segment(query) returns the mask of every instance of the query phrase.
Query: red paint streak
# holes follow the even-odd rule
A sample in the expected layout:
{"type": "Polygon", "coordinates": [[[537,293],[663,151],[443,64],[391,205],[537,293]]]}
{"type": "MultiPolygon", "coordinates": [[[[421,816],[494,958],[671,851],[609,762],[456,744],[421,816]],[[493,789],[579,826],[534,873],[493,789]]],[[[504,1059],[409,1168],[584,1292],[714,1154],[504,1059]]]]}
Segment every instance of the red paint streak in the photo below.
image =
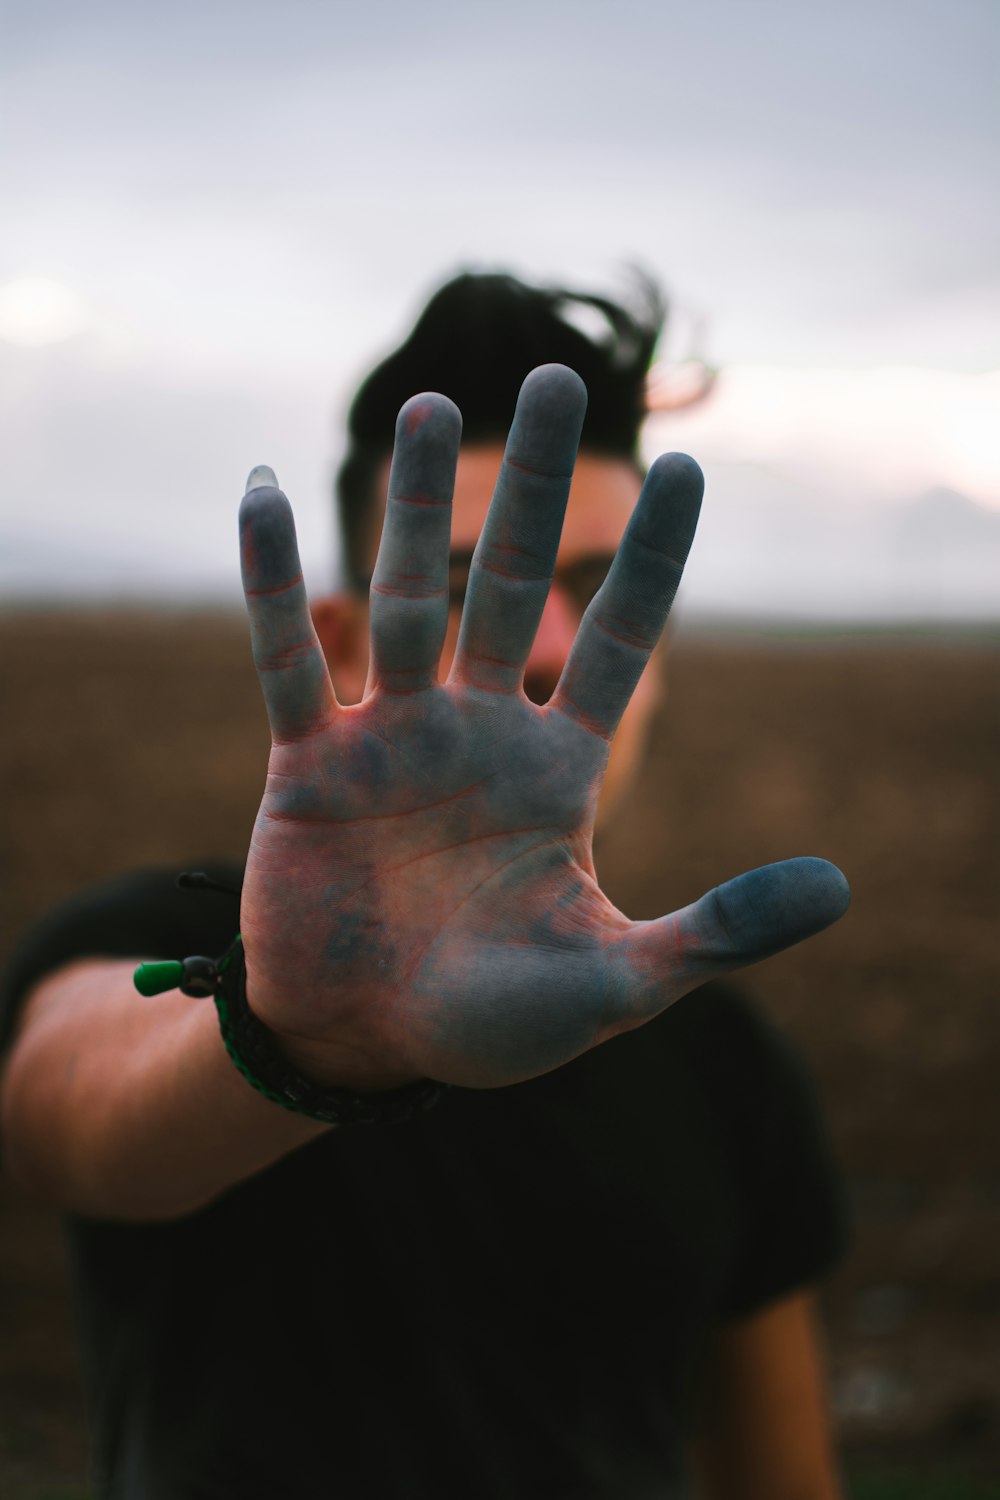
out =
{"type": "Polygon", "coordinates": [[[559,711],[589,733],[607,743],[611,737],[602,721],[586,714],[569,696],[564,688],[553,695],[548,705],[551,710],[559,711]]]}
{"type": "Polygon", "coordinates": [[[412,436],[426,421],[433,411],[433,404],[429,402],[417,402],[407,410],[406,423],[407,434],[412,436]]]}
{"type": "Polygon", "coordinates": [[[510,543],[495,542],[492,546],[491,551],[529,558],[535,560],[536,555],[531,549],[514,545],[510,543]]]}
{"type": "Polygon", "coordinates": [[[241,559],[243,566],[243,572],[246,577],[251,577],[255,575],[257,570],[257,552],[253,524],[248,521],[242,529],[241,538],[241,559]]]}
{"type": "MultiPolygon", "coordinates": [[[[432,600],[448,594],[449,590],[444,587],[418,591],[404,588],[401,583],[397,585],[385,583],[373,583],[371,587],[371,593],[381,596],[417,600],[432,600]]],[[[420,581],[420,575],[413,575],[415,581],[420,581]]],[[[400,575],[402,580],[408,575],[400,575]]]]}
{"type": "Polygon", "coordinates": [[[463,662],[481,663],[508,671],[517,670],[519,665],[498,657],[467,648],[463,652],[462,658],[463,662]]]}
{"type": "Polygon", "coordinates": [[[389,498],[392,503],[425,507],[437,507],[448,506],[451,502],[449,498],[444,499],[429,497],[407,496],[390,494],[389,498]]]}
{"type": "MultiPolygon", "coordinates": [[[[271,821],[297,823],[314,823],[324,826],[331,825],[343,829],[371,823],[388,822],[429,812],[435,812],[448,805],[462,800],[479,791],[493,779],[492,774],[449,796],[430,803],[389,813],[364,815],[343,819],[337,819],[324,814],[311,818],[279,812],[272,809],[266,811],[265,816],[271,821]]],[[[389,748],[396,749],[388,741],[382,740],[389,748]]],[[[381,736],[374,735],[381,740],[381,736]]]]}
{"type": "Polygon", "coordinates": [[[504,460],[504,466],[537,479],[565,482],[571,482],[573,475],[573,470],[565,471],[550,471],[528,463],[506,453],[504,460]]]}
{"type": "Polygon", "coordinates": [[[607,617],[615,619],[615,623],[621,625],[621,631],[616,631],[595,614],[591,616],[591,624],[608,636],[621,644],[648,654],[652,649],[649,643],[645,638],[629,628],[629,624],[615,617],[607,617]]]}
{"type": "Polygon", "coordinates": [[[272,596],[287,592],[303,583],[303,576],[300,572],[295,578],[285,583],[266,588],[253,588],[247,587],[244,591],[247,597],[263,597],[272,596]]]}

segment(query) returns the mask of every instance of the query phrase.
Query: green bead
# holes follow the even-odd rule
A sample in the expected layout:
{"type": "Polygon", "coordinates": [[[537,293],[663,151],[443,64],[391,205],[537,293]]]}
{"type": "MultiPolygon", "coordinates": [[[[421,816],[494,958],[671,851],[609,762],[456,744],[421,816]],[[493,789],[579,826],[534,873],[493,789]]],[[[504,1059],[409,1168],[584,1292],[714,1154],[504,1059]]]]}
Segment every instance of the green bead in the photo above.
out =
{"type": "Polygon", "coordinates": [[[136,989],[144,996],[152,996],[178,987],[183,977],[183,964],[178,961],[156,961],[141,963],[134,972],[133,981],[136,989]]]}

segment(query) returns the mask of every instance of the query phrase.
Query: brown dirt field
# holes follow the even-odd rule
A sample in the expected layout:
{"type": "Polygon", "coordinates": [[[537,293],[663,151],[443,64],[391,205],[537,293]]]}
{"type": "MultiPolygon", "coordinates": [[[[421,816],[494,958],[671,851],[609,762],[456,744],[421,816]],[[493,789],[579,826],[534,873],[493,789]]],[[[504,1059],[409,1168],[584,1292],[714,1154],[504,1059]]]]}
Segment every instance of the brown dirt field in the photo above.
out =
{"type": "MultiPolygon", "coordinates": [[[[823,854],[846,870],[854,891],[853,911],[831,932],[754,970],[751,984],[764,1009],[795,1038],[819,1080],[837,1147],[849,1173],[856,1215],[856,1249],[825,1295],[832,1384],[842,1443],[848,1452],[990,1463],[1000,1460],[1000,1012],[996,955],[1000,817],[993,784],[1000,740],[1000,637],[929,635],[788,638],[681,631],[673,645],[668,697],[638,794],[596,856],[612,899],[635,917],[658,915],[743,869],[800,852],[823,854]]],[[[84,882],[145,862],[189,866],[192,856],[244,853],[262,782],[268,736],[241,618],[230,616],[48,611],[0,615],[4,901],[0,959],[25,924],[84,882]]],[[[85,1451],[58,1221],[0,1182],[0,1492],[26,1497],[81,1480],[85,1451]]]]}

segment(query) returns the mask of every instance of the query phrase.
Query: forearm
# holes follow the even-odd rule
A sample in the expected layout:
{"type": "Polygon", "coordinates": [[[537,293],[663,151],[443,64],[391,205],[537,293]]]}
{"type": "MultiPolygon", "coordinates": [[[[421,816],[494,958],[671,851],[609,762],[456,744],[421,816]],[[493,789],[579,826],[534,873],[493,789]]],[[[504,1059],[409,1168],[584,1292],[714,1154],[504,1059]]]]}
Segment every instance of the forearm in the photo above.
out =
{"type": "Polygon", "coordinates": [[[700,1500],[843,1500],[832,1439],[819,1336],[813,1300],[809,1294],[796,1291],[741,1320],[726,1326],[706,1367],[702,1395],[701,1434],[691,1456],[700,1500]]]}
{"type": "Polygon", "coordinates": [[[64,1209],[96,1217],[135,1219],[173,1218],[188,1213],[331,1127],[271,1103],[242,1078],[225,1052],[212,1000],[190,998],[176,991],[145,1000],[133,989],[131,961],[85,960],[49,976],[30,994],[3,1078],[2,1119],[7,1167],[17,1181],[64,1209]]]}

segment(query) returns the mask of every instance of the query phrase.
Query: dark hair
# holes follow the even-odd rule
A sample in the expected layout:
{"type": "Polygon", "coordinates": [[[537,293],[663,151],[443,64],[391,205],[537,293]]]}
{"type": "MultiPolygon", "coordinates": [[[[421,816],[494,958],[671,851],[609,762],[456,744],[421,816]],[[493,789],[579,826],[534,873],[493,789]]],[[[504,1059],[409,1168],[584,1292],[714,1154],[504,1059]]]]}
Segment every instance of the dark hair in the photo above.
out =
{"type": "Polygon", "coordinates": [[[456,402],[463,415],[463,441],[474,443],[505,440],[520,384],[533,367],[554,361],[574,368],[588,387],[588,407],[580,445],[591,452],[624,457],[638,464],[638,437],[645,413],[645,379],[667,312],[659,287],[643,272],[632,272],[629,305],[569,289],[531,286],[506,273],[463,273],[446,283],[431,297],[408,337],[363,380],[348,411],[348,448],[337,477],[336,491],[347,580],[355,586],[367,581],[365,542],[379,468],[391,453],[397,412],[407,398],[425,389],[441,392],[456,402]]]}

